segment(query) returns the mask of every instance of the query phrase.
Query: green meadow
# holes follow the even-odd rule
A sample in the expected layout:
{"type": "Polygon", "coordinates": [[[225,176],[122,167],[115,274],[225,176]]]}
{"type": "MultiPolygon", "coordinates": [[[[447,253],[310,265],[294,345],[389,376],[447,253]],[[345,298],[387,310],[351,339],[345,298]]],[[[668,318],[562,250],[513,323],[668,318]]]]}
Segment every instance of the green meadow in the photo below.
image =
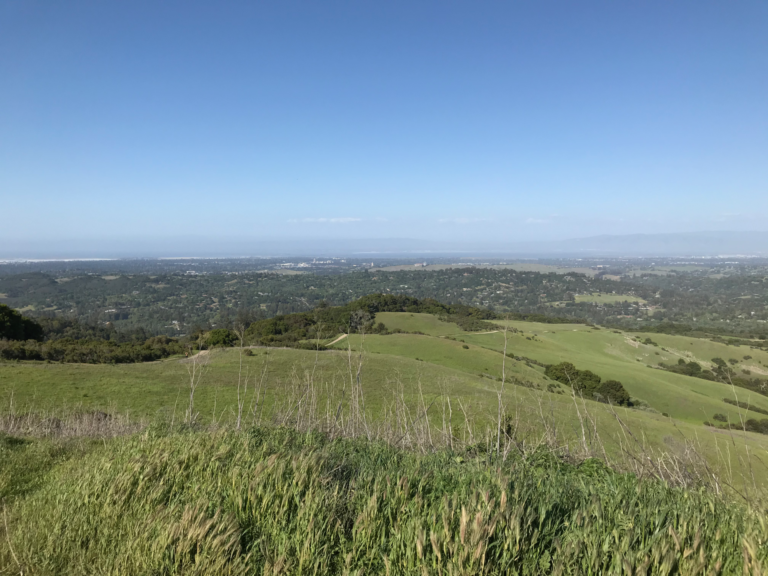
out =
{"type": "Polygon", "coordinates": [[[717,412],[736,422],[746,413],[721,400],[736,396],[768,411],[768,398],[721,384],[658,370],[658,364],[684,358],[708,365],[713,357],[736,360],[734,367],[757,372],[768,364],[766,352],[679,336],[625,333],[583,325],[496,321],[496,329],[470,333],[428,314],[381,313],[375,320],[403,332],[384,335],[336,335],[326,351],[275,348],[215,349],[196,356],[137,364],[0,363],[1,424],[12,434],[0,433],[0,500],[5,501],[0,529],[0,574],[401,574],[709,574],[764,573],[768,532],[760,506],[768,478],[764,465],[768,436],[702,426],[717,412]],[[575,397],[570,389],[548,379],[541,365],[565,361],[621,382],[636,401],[635,408],[616,407],[575,397]],[[90,417],[90,436],[48,436],[51,426],[68,415],[90,417]],[[501,454],[495,450],[500,399],[504,416],[501,454]],[[192,422],[189,415],[191,373],[197,374],[192,422]],[[37,437],[22,432],[36,414],[37,437]],[[103,420],[95,410],[109,413],[115,424],[103,420]],[[124,431],[110,437],[110,425],[124,431]],[[241,404],[242,426],[235,426],[241,404]]]}
{"type": "MultiPolygon", "coordinates": [[[[317,412],[347,414],[351,392],[358,384],[362,395],[362,407],[372,422],[392,414],[395,406],[405,405],[416,414],[427,407],[423,418],[437,428],[448,426],[458,435],[480,435],[494,426],[500,393],[504,409],[530,437],[554,431],[564,446],[583,441],[585,420],[609,457],[620,458],[628,443],[660,453],[679,453],[693,443],[714,469],[732,475],[732,482],[743,482],[749,465],[745,456],[762,457],[768,445],[768,437],[753,433],[732,434],[703,426],[717,414],[723,414],[732,422],[763,416],[723,402],[728,397],[768,411],[768,398],[743,389],[657,369],[659,362],[674,364],[680,357],[709,367],[712,357],[739,360],[735,367],[758,373],[768,365],[768,353],[699,339],[665,335],[624,333],[577,324],[543,324],[515,321],[496,321],[497,330],[464,333],[455,325],[428,314],[380,313],[375,320],[404,333],[381,335],[352,335],[338,340],[329,351],[253,348],[246,354],[235,348],[216,349],[195,359],[203,374],[194,395],[194,411],[202,423],[234,422],[238,409],[238,382],[246,420],[252,423],[281,422],[279,414],[291,413],[293,403],[302,407],[310,389],[317,412]],[[636,407],[616,409],[590,400],[575,401],[569,389],[546,378],[542,365],[566,361],[594,372],[604,379],[619,379],[635,401],[636,407]],[[642,344],[648,336],[658,345],[642,344]]],[[[63,364],[36,362],[9,362],[0,364],[0,403],[18,412],[41,411],[102,410],[145,421],[184,419],[189,403],[191,360],[173,358],[162,361],[139,364],[63,364]]],[[[761,483],[767,476],[762,464],[755,473],[761,483]]]]}

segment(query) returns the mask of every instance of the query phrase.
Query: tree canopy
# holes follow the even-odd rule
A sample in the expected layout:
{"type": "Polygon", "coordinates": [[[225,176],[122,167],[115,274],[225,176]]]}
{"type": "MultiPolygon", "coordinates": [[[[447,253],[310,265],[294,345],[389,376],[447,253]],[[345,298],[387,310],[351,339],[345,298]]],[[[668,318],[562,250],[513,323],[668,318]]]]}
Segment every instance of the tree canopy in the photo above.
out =
{"type": "Polygon", "coordinates": [[[600,376],[588,370],[580,370],[567,361],[562,363],[548,366],[545,372],[546,376],[563,384],[570,386],[577,392],[588,398],[619,405],[631,405],[631,399],[629,394],[620,382],[615,380],[610,380],[603,382],[600,376]]]}
{"type": "Polygon", "coordinates": [[[40,324],[31,319],[25,317],[17,311],[4,304],[0,304],[0,339],[15,340],[37,340],[39,341],[43,339],[43,329],[40,324]]]}

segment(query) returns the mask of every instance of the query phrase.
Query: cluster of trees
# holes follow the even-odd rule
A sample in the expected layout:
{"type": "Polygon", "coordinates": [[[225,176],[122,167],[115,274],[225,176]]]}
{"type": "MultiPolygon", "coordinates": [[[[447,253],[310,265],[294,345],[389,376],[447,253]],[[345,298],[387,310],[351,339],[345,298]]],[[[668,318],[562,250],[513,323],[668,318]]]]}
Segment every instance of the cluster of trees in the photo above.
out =
{"type": "MultiPolygon", "coordinates": [[[[594,279],[580,274],[564,275],[474,268],[462,268],[436,271],[358,271],[332,276],[322,276],[309,274],[285,275],[266,273],[187,275],[178,274],[101,276],[93,274],[61,278],[40,272],[0,276],[0,293],[7,296],[6,303],[17,308],[30,307],[51,314],[72,317],[87,325],[97,325],[112,321],[121,331],[142,327],[153,333],[164,333],[170,336],[192,333],[195,328],[233,328],[238,322],[238,313],[248,310],[259,319],[310,311],[323,301],[336,306],[342,306],[367,294],[377,293],[408,296],[422,300],[432,299],[452,306],[541,315],[542,319],[560,315],[559,310],[544,306],[541,302],[563,299],[567,293],[625,288],[615,282],[594,279]]],[[[580,315],[569,311],[567,316],[574,318],[580,315]]]]}
{"type": "Polygon", "coordinates": [[[206,348],[235,346],[243,339],[248,344],[310,348],[323,348],[309,340],[326,338],[341,332],[357,333],[361,332],[387,334],[388,330],[383,323],[374,321],[377,312],[398,312],[429,313],[457,323],[465,330],[478,330],[493,326],[485,321],[496,317],[495,312],[462,305],[445,305],[433,299],[420,300],[406,295],[371,294],[343,306],[330,306],[322,300],[313,311],[278,316],[264,320],[247,314],[238,315],[238,329],[218,328],[211,330],[198,330],[185,340],[163,336],[148,337],[142,328],[127,332],[118,332],[111,323],[99,325],[86,325],[76,320],[59,317],[43,317],[39,323],[6,306],[0,304],[0,358],[8,360],[44,360],[60,362],[115,363],[152,361],[187,352],[191,348],[206,348]]]}
{"type": "Polygon", "coordinates": [[[712,422],[703,422],[706,425],[728,430],[732,429],[737,430],[744,430],[761,434],[768,435],[768,419],[748,419],[742,422],[734,423],[730,423],[725,415],[719,414],[714,414],[713,420],[726,423],[725,425],[719,426],[712,422]]]}
{"type": "Polygon", "coordinates": [[[15,340],[42,340],[44,335],[42,326],[33,320],[23,316],[17,311],[4,304],[0,304],[0,339],[15,340]]]}
{"type": "Polygon", "coordinates": [[[132,363],[159,360],[170,356],[184,354],[188,348],[181,342],[165,336],[155,336],[142,343],[119,343],[107,340],[75,340],[68,338],[42,342],[33,340],[21,341],[0,340],[0,358],[7,360],[30,360],[73,363],[132,363]]]}
{"type": "Polygon", "coordinates": [[[664,370],[680,374],[712,381],[717,381],[718,379],[714,372],[708,369],[704,369],[701,365],[693,361],[686,362],[684,359],[680,358],[677,364],[673,365],[668,365],[660,362],[659,366],[664,370]]]}
{"type": "Polygon", "coordinates": [[[727,384],[750,390],[757,393],[768,396],[768,382],[759,378],[749,378],[736,372],[729,364],[734,365],[739,361],[735,359],[731,359],[727,362],[721,358],[712,358],[713,368],[711,369],[703,368],[701,365],[693,361],[686,362],[682,357],[676,365],[659,364],[659,368],[668,371],[684,375],[727,384]]]}
{"type": "Polygon", "coordinates": [[[370,293],[396,294],[522,315],[521,319],[548,321],[553,317],[619,327],[691,335],[696,332],[768,338],[768,266],[729,270],[711,269],[636,276],[624,275],[620,282],[573,272],[565,274],[468,267],[441,270],[353,271],[333,276],[313,274],[283,275],[253,271],[251,263],[243,262],[239,273],[223,273],[222,265],[212,265],[209,273],[197,275],[164,272],[155,265],[126,265],[127,274],[108,266],[102,273],[54,273],[30,272],[0,276],[0,293],[6,296],[4,302],[18,308],[28,307],[70,315],[89,325],[113,321],[121,330],[142,327],[152,333],[189,334],[197,326],[208,328],[233,328],[238,311],[249,310],[263,318],[309,311],[323,300],[339,307],[370,293]],[[627,298],[613,302],[577,302],[574,295],[597,292],[627,298]],[[639,297],[647,302],[647,306],[633,301],[639,297]]]}
{"type": "Polygon", "coordinates": [[[748,431],[754,432],[762,434],[768,434],[768,419],[763,419],[759,420],[755,419],[747,419],[744,423],[744,428],[748,431]]]}
{"type": "Polygon", "coordinates": [[[184,353],[185,347],[180,341],[166,336],[156,336],[137,340],[138,333],[120,335],[113,327],[99,326],[85,326],[75,320],[60,318],[45,318],[40,322],[25,317],[8,306],[0,304],[0,358],[6,360],[31,360],[82,363],[123,363],[152,361],[184,353]]]}
{"type": "Polygon", "coordinates": [[[619,381],[613,380],[602,381],[601,377],[588,370],[580,370],[567,361],[562,363],[548,366],[545,371],[546,376],[567,386],[571,387],[585,398],[594,399],[602,402],[626,406],[632,406],[630,395],[619,381]]]}
{"type": "Polygon", "coordinates": [[[768,410],[765,410],[756,406],[751,405],[749,402],[738,401],[733,399],[728,398],[724,398],[723,401],[727,403],[738,407],[745,410],[748,410],[766,415],[768,415],[768,410]]]}

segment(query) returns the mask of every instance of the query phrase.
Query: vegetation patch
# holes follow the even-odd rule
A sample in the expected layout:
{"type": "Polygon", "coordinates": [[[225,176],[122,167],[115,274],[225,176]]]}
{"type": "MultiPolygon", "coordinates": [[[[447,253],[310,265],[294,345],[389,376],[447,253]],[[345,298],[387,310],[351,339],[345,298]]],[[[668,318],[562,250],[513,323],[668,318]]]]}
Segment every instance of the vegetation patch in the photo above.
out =
{"type": "MultiPolygon", "coordinates": [[[[6,512],[7,530],[0,540],[0,564],[15,573],[96,574],[429,574],[619,574],[763,573],[767,558],[768,529],[758,513],[702,490],[674,488],[665,483],[615,473],[594,459],[572,466],[546,451],[496,462],[481,451],[440,451],[423,456],[360,440],[329,440],[322,435],[258,428],[240,432],[162,434],[156,431],[97,447],[55,465],[38,485],[11,501],[6,512]]],[[[21,471],[1,460],[0,470],[12,476],[21,471]]],[[[34,449],[34,443],[14,449],[23,454],[34,449]]]]}
{"type": "Polygon", "coordinates": [[[731,405],[733,405],[745,410],[747,410],[766,415],[768,415],[768,410],[763,409],[755,406],[747,402],[743,402],[728,398],[724,398],[723,401],[731,405]]]}
{"type": "Polygon", "coordinates": [[[625,406],[632,406],[630,395],[619,381],[613,380],[602,381],[601,377],[588,370],[577,370],[573,364],[566,362],[548,366],[545,371],[545,375],[551,379],[571,387],[578,393],[589,399],[593,399],[603,402],[625,406]]]}

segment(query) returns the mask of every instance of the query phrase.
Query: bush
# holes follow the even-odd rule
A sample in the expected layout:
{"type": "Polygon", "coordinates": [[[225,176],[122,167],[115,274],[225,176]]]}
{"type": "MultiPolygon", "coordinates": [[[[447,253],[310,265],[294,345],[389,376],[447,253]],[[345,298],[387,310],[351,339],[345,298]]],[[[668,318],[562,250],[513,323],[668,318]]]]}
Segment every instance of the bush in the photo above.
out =
{"type": "Polygon", "coordinates": [[[238,337],[233,331],[226,329],[216,329],[209,332],[208,333],[205,340],[206,344],[209,348],[218,347],[230,347],[234,345],[238,342],[238,337]]]}
{"type": "Polygon", "coordinates": [[[613,380],[602,382],[599,376],[588,370],[578,370],[572,363],[564,362],[559,364],[547,366],[544,374],[551,379],[574,388],[577,392],[581,393],[584,397],[614,404],[623,405],[631,405],[631,398],[620,382],[613,380]]]}
{"type": "Polygon", "coordinates": [[[96,340],[79,340],[63,339],[46,342],[29,341],[25,342],[5,341],[0,340],[0,358],[7,360],[25,360],[48,361],[71,363],[131,363],[153,361],[184,353],[184,346],[177,340],[163,336],[148,339],[142,343],[117,343],[112,341],[96,340]]]}
{"type": "Polygon", "coordinates": [[[609,380],[604,382],[598,387],[596,393],[611,401],[611,403],[624,406],[631,404],[631,399],[629,394],[620,382],[615,380],[609,380]]]}

